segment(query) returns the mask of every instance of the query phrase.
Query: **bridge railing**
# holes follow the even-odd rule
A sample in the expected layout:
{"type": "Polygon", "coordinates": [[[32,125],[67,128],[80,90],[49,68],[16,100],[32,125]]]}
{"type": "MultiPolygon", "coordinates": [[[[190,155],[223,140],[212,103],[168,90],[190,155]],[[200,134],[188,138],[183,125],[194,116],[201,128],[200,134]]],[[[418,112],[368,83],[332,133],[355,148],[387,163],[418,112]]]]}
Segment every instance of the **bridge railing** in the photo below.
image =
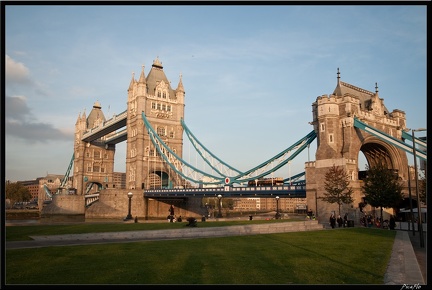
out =
{"type": "Polygon", "coordinates": [[[230,186],[203,188],[188,188],[166,189],[162,188],[158,189],[149,189],[144,191],[144,196],[159,197],[164,197],[169,196],[173,197],[192,196],[213,196],[217,197],[219,194],[223,196],[240,196],[251,197],[255,196],[260,197],[270,197],[279,196],[304,198],[306,195],[306,185],[283,185],[279,186],[268,186],[234,187],[230,186]]]}
{"type": "Polygon", "coordinates": [[[85,203],[86,207],[90,206],[90,205],[99,200],[99,193],[95,193],[97,194],[89,194],[85,195],[85,203]]]}

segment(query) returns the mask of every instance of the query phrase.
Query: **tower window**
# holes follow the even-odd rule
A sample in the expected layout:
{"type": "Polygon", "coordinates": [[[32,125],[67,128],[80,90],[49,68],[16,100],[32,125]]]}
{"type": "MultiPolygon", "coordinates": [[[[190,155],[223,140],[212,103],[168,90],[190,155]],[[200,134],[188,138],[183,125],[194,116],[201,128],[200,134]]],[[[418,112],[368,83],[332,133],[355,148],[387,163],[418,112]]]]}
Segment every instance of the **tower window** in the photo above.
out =
{"type": "Polygon", "coordinates": [[[158,127],[157,130],[157,134],[160,136],[166,136],[165,129],[164,127],[158,127]]]}

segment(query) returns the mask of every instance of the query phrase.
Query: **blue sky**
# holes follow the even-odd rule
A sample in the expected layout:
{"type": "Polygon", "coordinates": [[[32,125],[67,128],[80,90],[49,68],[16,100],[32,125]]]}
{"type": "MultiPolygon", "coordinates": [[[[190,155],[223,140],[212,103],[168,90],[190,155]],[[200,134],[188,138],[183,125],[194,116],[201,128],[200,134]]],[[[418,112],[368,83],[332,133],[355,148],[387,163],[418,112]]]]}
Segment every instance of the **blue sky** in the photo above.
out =
{"type": "MultiPolygon", "coordinates": [[[[342,81],[373,92],[377,82],[380,96],[389,110],[399,109],[406,113],[408,128],[426,128],[426,5],[370,5],[277,5],[261,6],[245,5],[193,5],[181,6],[136,5],[50,6],[6,5],[5,10],[5,152],[5,178],[12,181],[33,179],[51,174],[65,174],[73,153],[74,128],[78,115],[84,111],[88,114],[95,102],[99,100],[106,118],[126,110],[127,90],[134,71],[137,79],[143,64],[147,75],[155,58],[159,58],[172,87],[177,88],[180,73],[186,93],[185,122],[200,142],[225,162],[241,170],[250,169],[279,153],[312,131],[312,104],[318,96],[332,93],[336,85],[338,67],[342,81]]],[[[316,139],[308,152],[303,152],[278,174],[284,177],[304,172],[304,162],[315,159],[316,139]]],[[[117,145],[115,171],[125,172],[125,142],[117,145]]],[[[185,141],[184,159],[193,164],[196,155],[185,141]]]]}

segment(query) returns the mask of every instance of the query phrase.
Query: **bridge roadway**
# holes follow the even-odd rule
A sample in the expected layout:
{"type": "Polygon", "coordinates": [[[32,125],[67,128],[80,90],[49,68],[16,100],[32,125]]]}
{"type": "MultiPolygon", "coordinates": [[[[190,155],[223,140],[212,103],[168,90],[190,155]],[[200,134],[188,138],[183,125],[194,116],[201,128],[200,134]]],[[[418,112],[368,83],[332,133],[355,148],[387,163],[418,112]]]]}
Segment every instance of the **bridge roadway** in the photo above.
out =
{"type": "Polygon", "coordinates": [[[205,188],[188,188],[166,189],[150,189],[144,191],[144,196],[149,197],[189,197],[193,196],[214,197],[220,195],[223,197],[246,197],[275,198],[275,196],[293,198],[306,198],[306,185],[294,185],[272,186],[242,187],[233,187],[227,185],[223,187],[205,188]]]}

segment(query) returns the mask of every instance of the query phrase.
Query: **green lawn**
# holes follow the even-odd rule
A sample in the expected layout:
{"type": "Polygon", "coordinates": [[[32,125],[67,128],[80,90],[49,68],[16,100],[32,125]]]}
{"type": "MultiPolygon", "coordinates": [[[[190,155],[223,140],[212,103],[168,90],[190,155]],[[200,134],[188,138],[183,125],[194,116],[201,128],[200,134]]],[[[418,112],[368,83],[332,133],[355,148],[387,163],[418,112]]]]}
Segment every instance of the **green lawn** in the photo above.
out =
{"type": "MultiPolygon", "coordinates": [[[[251,284],[361,284],[383,284],[385,272],[389,261],[396,231],[364,228],[342,228],[342,229],[245,236],[136,242],[80,246],[63,246],[27,249],[13,249],[5,251],[5,285],[28,284],[32,285],[41,284],[61,285],[72,284],[251,284]]],[[[6,240],[22,240],[31,235],[117,231],[122,230],[138,230],[185,227],[185,223],[163,223],[46,225],[40,226],[20,226],[6,227],[6,240]]],[[[227,222],[199,222],[198,227],[239,225],[244,221],[227,222]]],[[[246,221],[258,223],[267,221],[246,221]]]]}

